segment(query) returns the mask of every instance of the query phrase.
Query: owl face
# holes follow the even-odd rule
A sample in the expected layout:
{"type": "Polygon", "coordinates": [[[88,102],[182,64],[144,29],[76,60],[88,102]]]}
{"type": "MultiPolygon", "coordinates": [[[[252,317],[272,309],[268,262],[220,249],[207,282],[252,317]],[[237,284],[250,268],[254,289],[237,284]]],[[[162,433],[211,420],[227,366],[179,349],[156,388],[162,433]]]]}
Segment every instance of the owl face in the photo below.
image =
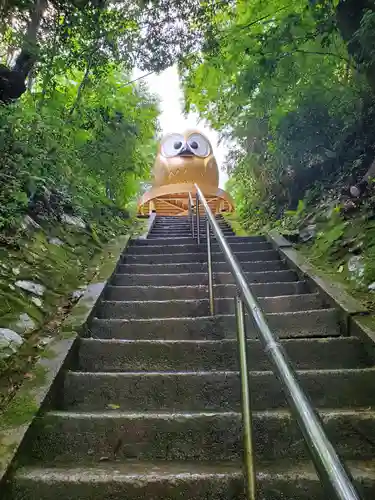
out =
{"type": "Polygon", "coordinates": [[[154,166],[154,186],[161,186],[173,184],[193,184],[218,186],[218,170],[216,161],[213,155],[212,146],[206,137],[196,130],[191,130],[181,134],[179,133],[172,133],[164,136],[158,148],[158,152],[154,166]]]}
{"type": "Polygon", "coordinates": [[[181,157],[194,157],[207,158],[212,152],[211,146],[208,140],[201,134],[193,131],[192,133],[184,135],[175,133],[165,136],[162,141],[160,147],[160,154],[166,158],[181,157]]]}

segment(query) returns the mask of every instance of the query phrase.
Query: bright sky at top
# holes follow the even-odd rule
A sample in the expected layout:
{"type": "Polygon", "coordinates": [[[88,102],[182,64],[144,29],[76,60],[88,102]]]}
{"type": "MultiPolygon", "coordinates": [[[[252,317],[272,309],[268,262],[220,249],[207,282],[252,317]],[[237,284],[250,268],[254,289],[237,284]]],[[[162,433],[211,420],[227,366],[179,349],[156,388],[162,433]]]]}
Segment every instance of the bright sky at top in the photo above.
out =
{"type": "MultiPolygon", "coordinates": [[[[220,187],[223,187],[228,177],[226,173],[222,169],[227,150],[224,144],[218,144],[218,133],[206,125],[199,121],[197,116],[191,113],[185,118],[182,112],[183,106],[183,94],[180,87],[177,68],[174,66],[158,74],[153,74],[143,79],[148,85],[151,92],[159,96],[161,113],[159,117],[160,125],[163,133],[180,132],[190,128],[196,128],[205,134],[209,139],[214,149],[214,153],[219,166],[220,182],[219,180],[220,187]]],[[[138,70],[133,71],[133,79],[143,75],[143,73],[138,70]]]]}

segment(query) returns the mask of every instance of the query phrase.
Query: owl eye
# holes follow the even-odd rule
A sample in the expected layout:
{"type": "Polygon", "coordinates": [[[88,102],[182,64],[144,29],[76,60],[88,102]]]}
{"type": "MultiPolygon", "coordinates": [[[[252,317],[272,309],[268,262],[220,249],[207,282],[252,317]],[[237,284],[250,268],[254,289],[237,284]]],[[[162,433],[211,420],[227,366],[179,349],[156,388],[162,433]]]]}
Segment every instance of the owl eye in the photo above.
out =
{"type": "Polygon", "coordinates": [[[210,153],[211,148],[209,142],[202,135],[198,134],[193,134],[189,137],[188,142],[188,144],[192,152],[197,156],[203,157],[207,157],[210,153]]]}
{"type": "Polygon", "coordinates": [[[161,151],[163,155],[167,157],[171,157],[175,156],[179,153],[182,148],[184,143],[184,137],[178,134],[172,134],[164,138],[161,147],[161,151]]]}

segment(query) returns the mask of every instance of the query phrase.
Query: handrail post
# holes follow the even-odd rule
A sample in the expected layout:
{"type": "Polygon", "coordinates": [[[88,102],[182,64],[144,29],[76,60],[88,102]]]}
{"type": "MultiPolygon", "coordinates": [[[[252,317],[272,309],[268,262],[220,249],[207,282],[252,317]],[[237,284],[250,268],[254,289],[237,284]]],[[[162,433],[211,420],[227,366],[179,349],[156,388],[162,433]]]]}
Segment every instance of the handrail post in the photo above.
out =
{"type": "Polygon", "coordinates": [[[198,193],[197,192],[196,199],[196,222],[197,238],[197,242],[199,246],[200,244],[200,222],[199,209],[199,205],[200,205],[198,193]]]}
{"type": "Polygon", "coordinates": [[[242,415],[243,427],[244,458],[246,489],[246,496],[247,500],[256,500],[256,479],[254,459],[253,433],[251,401],[249,377],[249,372],[247,360],[247,347],[244,309],[242,299],[237,295],[235,298],[235,305],[236,325],[240,366],[241,394],[242,415]]]}
{"type": "MultiPolygon", "coordinates": [[[[191,206],[189,196],[188,198],[188,219],[190,225],[191,223],[191,206]]],[[[189,194],[190,196],[190,193],[189,194]]]]}
{"type": "Polygon", "coordinates": [[[191,227],[192,236],[194,239],[194,206],[191,194],[189,191],[188,205],[189,209],[188,211],[189,215],[189,220],[191,227]]]}
{"type": "Polygon", "coordinates": [[[210,313],[213,317],[215,313],[214,311],[215,307],[214,302],[213,277],[212,260],[211,241],[210,226],[208,218],[206,220],[206,229],[207,249],[207,253],[208,275],[209,297],[210,313]]]}

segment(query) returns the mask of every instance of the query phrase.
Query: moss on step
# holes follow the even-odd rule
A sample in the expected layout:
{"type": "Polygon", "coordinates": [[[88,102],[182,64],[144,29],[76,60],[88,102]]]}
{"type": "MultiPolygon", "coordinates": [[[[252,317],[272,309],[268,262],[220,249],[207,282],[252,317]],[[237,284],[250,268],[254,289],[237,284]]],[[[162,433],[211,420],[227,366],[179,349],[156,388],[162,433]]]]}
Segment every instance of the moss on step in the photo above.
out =
{"type": "MultiPolygon", "coordinates": [[[[50,320],[54,333],[52,342],[31,361],[39,360],[26,371],[19,371],[18,376],[13,378],[20,386],[0,418],[2,423],[0,427],[0,481],[11,465],[16,463],[15,458],[24,437],[33,421],[37,421],[40,408],[44,405],[48,406],[50,390],[68,355],[74,348],[77,333],[81,330],[93,308],[106,282],[110,277],[121,254],[130,236],[126,235],[117,238],[103,246],[100,253],[96,253],[90,263],[86,277],[90,277],[91,284],[87,287],[83,296],[71,309],[66,308],[61,311],[50,320]]],[[[39,337],[36,332],[34,337],[39,337]]]]}
{"type": "Polygon", "coordinates": [[[21,425],[25,423],[35,414],[38,409],[37,405],[33,398],[25,394],[23,396],[16,400],[16,404],[11,403],[4,414],[2,414],[2,421],[0,425],[0,430],[8,427],[21,425]]]}
{"type": "MultiPolygon", "coordinates": [[[[10,428],[14,428],[25,424],[35,415],[39,408],[34,396],[34,390],[37,389],[45,383],[47,370],[46,368],[38,365],[39,366],[32,367],[29,373],[24,374],[25,381],[22,388],[14,399],[9,404],[5,410],[1,415],[0,426],[0,431],[4,431],[10,428]]],[[[1,444],[1,432],[0,433],[0,446],[1,444]]]]}
{"type": "MultiPolygon", "coordinates": [[[[79,289],[83,290],[89,282],[98,284],[103,278],[103,263],[112,267],[111,255],[117,255],[113,250],[115,245],[124,245],[130,231],[143,232],[145,221],[115,219],[106,223],[104,229],[97,228],[94,235],[91,228],[81,228],[60,224],[46,225],[41,229],[28,232],[22,231],[13,246],[0,246],[0,328],[9,328],[19,333],[25,341],[17,353],[8,358],[0,359],[0,411],[9,403],[16,391],[25,381],[25,377],[33,363],[43,355],[46,359],[54,354],[45,346],[55,337],[62,322],[78,299],[72,293],[79,289]],[[45,290],[43,296],[39,297],[20,288],[15,283],[20,280],[26,280],[43,286],[45,290]],[[110,242],[109,238],[113,239],[116,243],[110,242]],[[24,322],[20,321],[20,317],[24,317],[24,322]]],[[[67,338],[76,334],[76,325],[69,325],[61,334],[67,338]]],[[[80,301],[82,319],[91,306],[80,301]]]]}
{"type": "Polygon", "coordinates": [[[232,229],[237,236],[250,236],[254,234],[245,230],[241,224],[240,220],[235,212],[231,213],[222,213],[222,215],[225,220],[232,229]]]}

